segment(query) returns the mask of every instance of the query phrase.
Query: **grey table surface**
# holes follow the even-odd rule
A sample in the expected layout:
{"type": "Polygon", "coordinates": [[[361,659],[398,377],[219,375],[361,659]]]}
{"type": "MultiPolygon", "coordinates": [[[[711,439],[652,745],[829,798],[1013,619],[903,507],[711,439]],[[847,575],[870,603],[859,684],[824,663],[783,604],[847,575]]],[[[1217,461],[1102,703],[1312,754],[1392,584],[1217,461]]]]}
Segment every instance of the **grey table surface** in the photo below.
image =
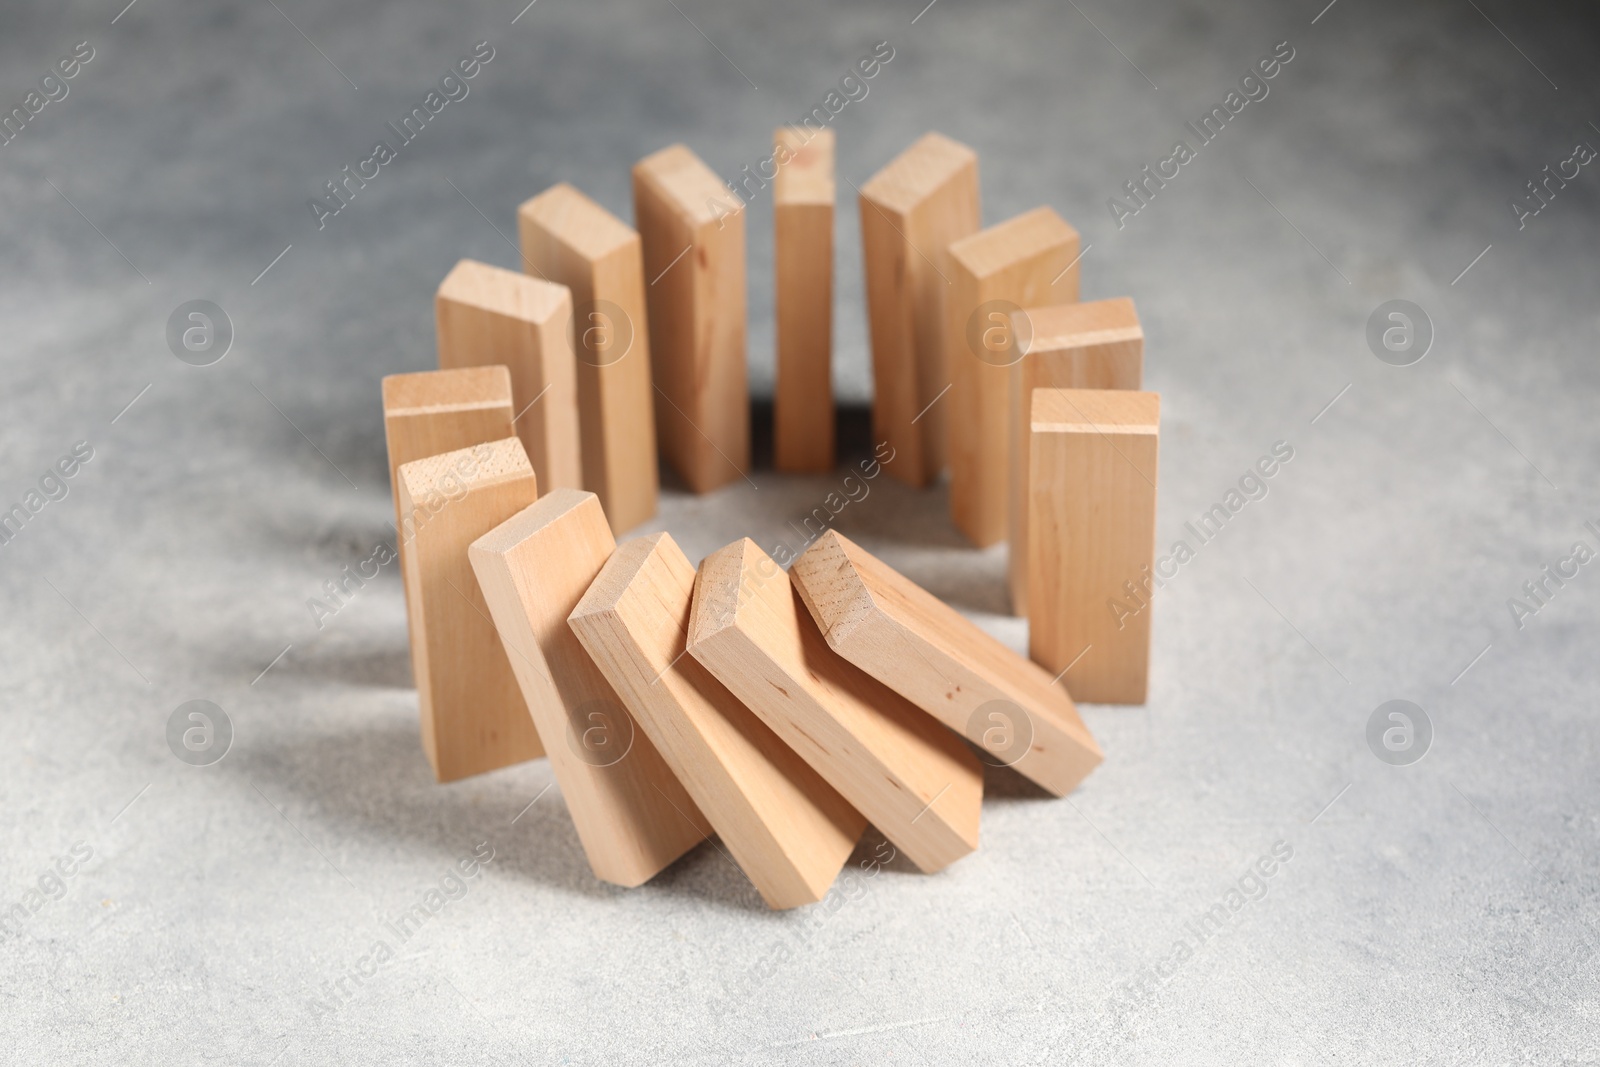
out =
{"type": "MultiPolygon", "coordinates": [[[[1598,1060],[1596,642],[1600,581],[1591,562],[1519,619],[1508,602],[1582,543],[1600,549],[1596,484],[1596,174],[1586,165],[1519,227],[1510,199],[1599,137],[1593,12],[1477,2],[1111,3],[792,5],[695,0],[380,5],[94,0],[0,11],[0,104],[9,112],[81,41],[94,55],[0,152],[0,503],[19,503],[79,441],[93,455],[1,550],[0,1060],[75,1063],[1561,1063],[1598,1060]],[[727,176],[764,157],[771,128],[814,107],[880,39],[895,56],[837,116],[840,177],[856,185],[922,131],[937,127],[980,151],[987,223],[1048,202],[1083,231],[1083,296],[1133,295],[1147,329],[1147,381],[1164,403],[1159,542],[1171,543],[1280,440],[1295,457],[1157,596],[1149,704],[1083,708],[1108,760],[1072,797],[1051,801],[1002,771],[989,776],[981,850],[933,877],[896,862],[868,876],[879,839],[869,830],[835,899],[775,915],[714,845],[702,845],[644,888],[624,892],[593,880],[544,760],[438,787],[419,749],[400,585],[390,566],[319,631],[306,600],[390,534],[378,379],[431,366],[433,287],[463,255],[514,267],[514,206],[552,182],[570,180],[628,219],[628,166],[679,139],[727,176]],[[306,204],[482,40],[495,58],[398,158],[319,230],[306,204]],[[1106,203],[1284,40],[1295,58],[1120,229],[1106,203]],[[168,315],[193,298],[222,305],[235,335],[221,362],[194,368],[167,350],[168,315]],[[167,747],[168,717],[192,698],[225,708],[234,738],[220,763],[186,766],[167,747]],[[1397,368],[1368,347],[1368,316],[1393,298],[1421,305],[1434,334],[1425,359],[1397,368]],[[1424,759],[1395,767],[1367,744],[1368,718],[1391,698],[1423,707],[1433,733],[1424,759]],[[451,896],[408,941],[385,924],[434,890],[451,896]],[[473,852],[494,857],[458,889],[449,872],[473,852]]],[[[912,492],[881,478],[836,524],[1019,649],[1026,625],[1004,615],[1003,551],[968,549],[947,520],[945,490],[912,492]]],[[[839,481],[755,471],[750,481],[699,499],[668,488],[658,521],[696,558],[743,534],[771,549],[839,481]]],[[[854,194],[840,184],[835,378],[841,403],[869,398],[854,194]]],[[[750,365],[756,394],[772,386],[770,202],[750,205],[750,365]]]]}

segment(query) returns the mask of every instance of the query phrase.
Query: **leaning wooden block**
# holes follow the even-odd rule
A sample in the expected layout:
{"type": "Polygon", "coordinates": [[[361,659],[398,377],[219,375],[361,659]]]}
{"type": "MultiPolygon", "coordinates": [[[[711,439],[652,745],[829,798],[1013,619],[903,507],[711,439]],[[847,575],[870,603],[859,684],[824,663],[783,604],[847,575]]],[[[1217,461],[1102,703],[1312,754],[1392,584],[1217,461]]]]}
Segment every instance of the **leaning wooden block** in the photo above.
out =
{"type": "Polygon", "coordinates": [[[956,611],[835,531],[827,532],[794,562],[790,576],[831,649],[981,748],[987,763],[1012,766],[1057,796],[1068,794],[1103,760],[1103,753],[1079,717],[1070,695],[1041,668],[1002,645],[956,611]]]}
{"type": "Polygon", "coordinates": [[[889,443],[895,457],[884,465],[895,478],[919,488],[933,481],[946,466],[948,407],[943,393],[951,383],[945,343],[944,299],[948,284],[947,248],[953,241],[979,231],[980,219],[977,156],[970,148],[932,131],[919,139],[860,187],[859,205],[874,378],[873,422],[875,439],[889,443]]]}
{"type": "Polygon", "coordinates": [[[1038,390],[1033,393],[1030,430],[1028,596],[1031,657],[1049,672],[1063,672],[1067,688],[1077,701],[1139,704],[1146,699],[1150,634],[1150,579],[1154,548],[1160,398],[1155,393],[1126,390],[1038,390]]]}
{"type": "Polygon", "coordinates": [[[653,376],[657,392],[656,423],[661,453],[693,491],[701,494],[743,477],[749,465],[749,404],[746,359],[745,223],[743,206],[709,167],[684,145],[672,145],[645,158],[633,167],[635,217],[643,243],[653,376]]]}
{"type": "MultiPolygon", "coordinates": [[[[401,529],[403,519],[397,473],[400,465],[442,453],[512,437],[513,414],[510,372],[503,366],[389,375],[381,382],[392,500],[395,507],[396,546],[403,576],[409,544],[401,529]]],[[[409,647],[414,638],[409,586],[405,588],[409,647]]]]}
{"type": "Polygon", "coordinates": [[[1007,485],[1010,439],[1007,424],[1009,402],[1012,312],[1024,307],[1075,302],[1078,296],[1079,234],[1053,210],[1043,206],[951,244],[949,251],[950,267],[946,311],[946,342],[951,354],[950,497],[953,522],[977,546],[987,546],[1007,537],[1007,485]]]}
{"type": "Polygon", "coordinates": [[[418,691],[423,746],[439,782],[450,781],[540,756],[543,752],[505,650],[490,621],[466,556],[468,544],[536,500],[536,478],[518,438],[509,438],[401,464],[397,473],[401,539],[407,548],[401,560],[409,610],[412,668],[418,691]]]}
{"type": "Polygon", "coordinates": [[[583,487],[597,494],[614,530],[629,530],[656,515],[658,495],[657,447],[641,242],[638,233],[570,185],[561,183],[522,204],[517,212],[525,270],[570,288],[573,300],[583,487]]]}
{"type": "Polygon", "coordinates": [[[788,577],[754,542],[744,538],[706,558],[697,574],[687,649],[924,872],[939,869],[977,848],[982,786],[981,767],[962,741],[906,700],[832,652],[802,604],[788,577]]]}
{"type": "Polygon", "coordinates": [[[786,126],[775,131],[775,158],[780,161],[773,192],[775,229],[774,250],[776,357],[776,390],[774,402],[775,467],[782,472],[823,473],[833,470],[835,459],[835,422],[831,378],[833,239],[835,194],[833,130],[786,126]]]}
{"type": "Polygon", "coordinates": [[[1008,413],[1010,437],[1008,491],[1008,574],[1014,614],[1027,615],[1027,548],[1029,425],[1029,406],[1034,389],[1049,388],[1138,390],[1142,385],[1143,334],[1133,300],[1125,298],[1026,309],[1013,313],[1011,334],[1012,352],[1008,413]]]}
{"type": "Polygon", "coordinates": [[[696,570],[668,533],[659,533],[623,544],[613,554],[567,621],[577,636],[770,907],[788,908],[822,899],[864,830],[865,819],[693,657],[684,655],[696,570]]]}
{"type": "Polygon", "coordinates": [[[501,364],[510,370],[517,432],[543,488],[577,487],[581,481],[571,295],[566,287],[465,258],[449,273],[437,291],[435,305],[439,363],[443,369],[501,364]]]}
{"type": "Polygon", "coordinates": [[[589,657],[566,621],[614,548],[613,537],[595,494],[558,488],[473,542],[467,553],[547,753],[596,877],[627,887],[642,884],[709,834],[705,819],[646,734],[639,730],[607,680],[589,657]]]}

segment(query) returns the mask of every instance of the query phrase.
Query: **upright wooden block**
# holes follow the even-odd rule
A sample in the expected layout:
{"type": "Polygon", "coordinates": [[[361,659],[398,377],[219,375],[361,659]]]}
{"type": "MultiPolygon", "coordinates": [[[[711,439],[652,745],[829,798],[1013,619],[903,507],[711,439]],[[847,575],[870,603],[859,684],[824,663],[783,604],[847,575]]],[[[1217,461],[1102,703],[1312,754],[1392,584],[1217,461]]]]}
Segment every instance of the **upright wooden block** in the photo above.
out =
{"type": "Polygon", "coordinates": [[[1028,555],[1030,655],[1050,673],[1063,672],[1067,688],[1079,702],[1139,704],[1146,699],[1151,615],[1147,582],[1154,559],[1159,409],[1158,394],[1128,390],[1037,390],[1033,393],[1031,416],[1028,555]]]}
{"type": "MultiPolygon", "coordinates": [[[[401,465],[434,455],[512,437],[513,406],[510,374],[503,365],[391,375],[381,381],[392,500],[395,507],[396,546],[403,576],[404,561],[410,549],[402,530],[402,514],[397,472],[401,465]]],[[[408,635],[413,632],[410,588],[406,588],[408,635]]]]}
{"type": "Polygon", "coordinates": [[[568,620],[570,626],[770,907],[788,908],[822,899],[866,826],[865,819],[696,660],[684,655],[696,570],[669,534],[662,532],[625,543],[615,551],[568,620]]]}
{"type": "Polygon", "coordinates": [[[1027,615],[1027,557],[1029,458],[1029,406],[1034,389],[1045,388],[1140,390],[1142,383],[1143,335],[1133,300],[1125,298],[1033,308],[1013,312],[1011,336],[1014,360],[1011,365],[1008,416],[1010,434],[1008,492],[1008,574],[1014,614],[1027,615]]]}
{"type": "Polygon", "coordinates": [[[581,482],[571,295],[566,287],[479,262],[463,259],[446,276],[435,296],[438,359],[442,369],[502,364],[510,370],[515,410],[514,425],[543,488],[577,487],[581,482]]]}
{"type": "Polygon", "coordinates": [[[980,214],[977,156],[970,148],[932,131],[919,139],[860,187],[859,206],[874,376],[873,433],[893,448],[895,457],[884,466],[895,478],[914,486],[926,486],[943,471],[947,461],[948,396],[940,397],[951,383],[945,340],[944,301],[949,284],[948,245],[979,230],[980,214]]]}
{"type": "Polygon", "coordinates": [[[536,500],[536,478],[518,438],[499,440],[402,464],[397,471],[402,540],[407,546],[402,562],[410,622],[412,668],[418,691],[423,746],[439,782],[449,781],[537,757],[543,751],[500,639],[490,621],[466,557],[469,543],[536,500]]]}
{"type": "Polygon", "coordinates": [[[703,493],[743,477],[749,465],[749,404],[746,359],[745,217],[743,205],[693,152],[681,144],[662,149],[637,163],[633,169],[635,216],[643,244],[653,375],[657,392],[656,423],[661,452],[693,492],[703,493]]]}
{"type": "Polygon", "coordinates": [[[960,740],[908,701],[832,652],[802,604],[789,578],[753,541],[744,538],[707,557],[697,574],[687,649],[922,870],[937,870],[977,848],[982,785],[980,764],[960,740]]]}
{"type": "Polygon", "coordinates": [[[511,663],[596,877],[625,887],[642,884],[710,833],[705,819],[644,731],[639,730],[566,621],[614,548],[612,535],[595,494],[558,488],[473,542],[467,552],[497,629],[511,655],[511,663]]]}
{"type": "Polygon", "coordinates": [[[774,259],[776,326],[775,465],[781,472],[822,473],[832,471],[835,461],[835,422],[831,372],[833,247],[835,191],[834,130],[784,126],[775,132],[775,158],[780,161],[773,192],[775,228],[774,259]]]}
{"type": "Polygon", "coordinates": [[[597,494],[613,529],[629,530],[656,515],[659,477],[642,248],[638,233],[571,186],[562,182],[521,205],[517,214],[525,269],[572,290],[583,487],[597,494]]]}
{"type": "Polygon", "coordinates": [[[951,354],[951,513],[955,524],[976,546],[986,546],[1006,538],[1010,435],[1007,428],[1009,403],[1012,312],[1028,306],[1077,302],[1079,234],[1053,210],[1043,206],[951,244],[949,250],[951,283],[947,303],[946,338],[951,354]]]}
{"type": "Polygon", "coordinates": [[[981,748],[990,763],[1012,766],[1057,796],[1069,794],[1103,759],[1103,753],[1079,716],[1069,694],[1041,668],[1002,645],[950,607],[843,536],[830,529],[794,562],[790,575],[815,622],[834,651],[981,748]]]}

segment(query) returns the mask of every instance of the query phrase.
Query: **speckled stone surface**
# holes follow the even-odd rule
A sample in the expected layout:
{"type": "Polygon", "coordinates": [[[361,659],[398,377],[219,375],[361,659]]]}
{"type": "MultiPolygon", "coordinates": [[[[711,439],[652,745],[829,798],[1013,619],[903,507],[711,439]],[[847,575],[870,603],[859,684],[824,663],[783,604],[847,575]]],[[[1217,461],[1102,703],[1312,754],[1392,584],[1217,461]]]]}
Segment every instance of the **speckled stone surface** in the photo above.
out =
{"type": "MultiPolygon", "coordinates": [[[[1552,1064],[1600,1061],[1596,716],[1600,564],[1589,563],[1516,619],[1507,602],[1583,543],[1599,550],[1596,260],[1600,176],[1587,164],[1520,227],[1508,201],[1600,137],[1593,13],[1479,3],[979,3],[485,2],[398,5],[98,0],[11,8],[0,14],[0,112],[10,112],[81,41],[94,53],[0,152],[0,508],[52,494],[0,553],[0,1060],[82,1064],[695,1063],[1552,1064]],[[830,901],[775,915],[716,847],[704,844],[641,890],[595,882],[544,761],[437,787],[419,748],[400,583],[391,565],[318,630],[305,602],[389,535],[378,379],[433,362],[432,290],[460,256],[516,266],[514,206],[556,180],[570,180],[628,219],[630,163],[681,139],[726,177],[766,157],[771,127],[810,111],[880,39],[895,55],[839,113],[837,393],[857,406],[870,396],[853,185],[930,127],[979,150],[986,223],[1049,202],[1082,230],[1084,297],[1134,296],[1147,329],[1147,383],[1164,397],[1159,543],[1171,544],[1280,440],[1294,456],[1156,596],[1151,698],[1145,708],[1084,708],[1108,760],[1071,798],[1052,801],[1008,772],[989,775],[981,850],[934,877],[917,874],[870,830],[830,901]],[[307,206],[483,40],[494,50],[476,77],[321,230],[307,206]],[[1106,202],[1232,91],[1255,62],[1286,40],[1294,58],[1119,229],[1106,202]],[[201,298],[225,308],[235,335],[225,359],[201,368],[174,359],[164,334],[175,307],[201,298]],[[1426,359],[1397,368],[1368,348],[1368,316],[1394,298],[1420,304],[1434,332],[1426,359]],[[234,736],[220,763],[191,767],[168,749],[168,717],[196,698],[225,708],[234,736]],[[1409,767],[1382,762],[1366,741],[1369,717],[1391,698],[1425,708],[1432,747],[1409,767]],[[80,441],[93,455],[65,480],[45,476],[80,441]],[[390,923],[417,903],[438,908],[405,938],[390,923]]],[[[1026,626],[1004,615],[1004,550],[971,551],[948,523],[944,490],[915,493],[881,478],[835,524],[1019,649],[1026,626]]],[[[744,534],[772,550],[845,476],[789,479],[758,469],[748,482],[699,499],[668,486],[659,520],[695,559],[744,534]]],[[[772,386],[770,199],[750,204],[750,364],[757,394],[772,386]]],[[[855,417],[852,461],[871,444],[855,417]]]]}

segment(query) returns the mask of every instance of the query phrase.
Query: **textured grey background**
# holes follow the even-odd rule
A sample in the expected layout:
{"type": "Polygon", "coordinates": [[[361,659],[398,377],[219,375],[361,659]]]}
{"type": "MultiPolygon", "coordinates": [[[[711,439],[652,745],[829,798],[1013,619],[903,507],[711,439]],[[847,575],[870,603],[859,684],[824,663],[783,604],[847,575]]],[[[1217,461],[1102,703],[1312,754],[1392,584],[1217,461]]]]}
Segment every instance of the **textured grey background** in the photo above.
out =
{"type": "MultiPolygon", "coordinates": [[[[938,4],[614,3],[496,2],[336,5],[97,0],[0,12],[0,103],[8,109],[80,39],[97,56],[0,156],[0,502],[13,503],[78,439],[95,458],[1,553],[0,908],[23,902],[56,858],[81,841],[94,857],[0,943],[0,1060],[87,1063],[1414,1063],[1595,1062],[1597,1051],[1596,563],[1517,630],[1505,603],[1596,520],[1596,176],[1591,166],[1520,232],[1506,200],[1580,139],[1599,144],[1593,17],[1493,0],[1437,2],[938,4]],[[770,127],[808,109],[879,38],[897,55],[838,120],[841,176],[857,183],[928,127],[980,150],[986,222],[1050,202],[1084,232],[1084,296],[1134,295],[1146,322],[1148,381],[1164,400],[1160,542],[1169,543],[1279,439],[1296,458],[1158,597],[1149,706],[1084,709],[1109,759],[1070,800],[1049,801],[1008,775],[991,776],[980,852],[929,878],[893,863],[837,907],[775,915],[710,844],[636,892],[600,886],[588,874],[560,796],[543,761],[439,788],[420,753],[394,569],[317,632],[304,601],[387,534],[378,378],[432,361],[431,292],[458,256],[514,265],[514,205],[557,179],[570,179],[628,218],[628,165],[668,141],[687,140],[723,175],[766,155],[770,127]],[[1119,233],[1104,201],[1224,95],[1255,58],[1286,38],[1297,52],[1270,90],[1119,233]],[[319,233],[304,203],[483,38],[497,57],[394,164],[319,233]],[[330,1017],[311,1003],[480,841],[496,851],[484,873],[330,1017]],[[174,360],[162,336],[171,309],[197,297],[225,306],[238,334],[230,355],[204,370],[174,360]],[[1380,364],[1363,340],[1368,314],[1393,297],[1421,303],[1437,329],[1431,354],[1405,370],[1380,364]],[[237,732],[226,759],[203,769],[175,761],[162,734],[172,709],[193,697],[222,704],[237,732]],[[1369,713],[1397,696],[1421,703],[1436,728],[1432,751],[1410,768],[1381,764],[1363,740],[1369,713]],[[1280,840],[1294,857],[1180,967],[1174,944],[1280,840]]],[[[911,493],[882,479],[838,524],[1020,648],[1024,627],[1003,617],[1002,553],[967,550],[945,518],[943,492],[911,493]]],[[[756,477],[703,500],[668,494],[660,520],[697,557],[744,533],[769,547],[837,481],[756,477]]],[[[868,396],[853,194],[841,183],[836,377],[843,399],[868,396]]],[[[770,202],[757,200],[750,224],[752,380],[770,388],[770,202]]]]}

